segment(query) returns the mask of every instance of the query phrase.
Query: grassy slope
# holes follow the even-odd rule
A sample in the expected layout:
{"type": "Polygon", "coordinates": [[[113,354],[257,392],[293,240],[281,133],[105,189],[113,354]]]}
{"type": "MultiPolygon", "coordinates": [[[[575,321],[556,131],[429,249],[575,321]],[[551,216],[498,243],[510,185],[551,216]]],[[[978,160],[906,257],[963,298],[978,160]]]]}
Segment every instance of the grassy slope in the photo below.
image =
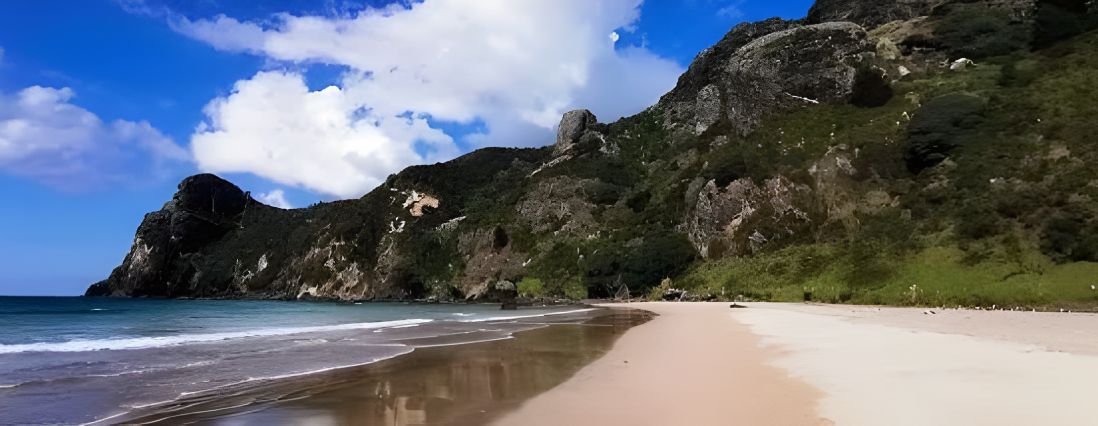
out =
{"type": "Polygon", "coordinates": [[[851,190],[858,194],[875,187],[899,196],[898,206],[855,218],[861,223],[854,232],[821,233],[808,241],[772,248],[756,255],[698,263],[669,285],[729,299],[739,297],[764,300],[893,304],[1094,308],[1098,303],[1098,266],[1094,241],[1098,174],[1094,135],[1098,134],[1098,92],[1098,35],[1093,32],[1038,52],[989,59],[964,72],[934,71],[897,84],[896,97],[882,108],[862,109],[850,106],[819,106],[777,118],[752,135],[710,155],[733,158],[727,162],[743,164],[745,174],[756,178],[801,168],[835,144],[844,143],[861,151],[857,165],[864,174],[851,190]],[[914,176],[904,170],[900,159],[907,138],[904,112],[916,115],[915,104],[949,93],[975,94],[989,101],[980,125],[953,138],[960,147],[951,154],[950,163],[914,176]]]}

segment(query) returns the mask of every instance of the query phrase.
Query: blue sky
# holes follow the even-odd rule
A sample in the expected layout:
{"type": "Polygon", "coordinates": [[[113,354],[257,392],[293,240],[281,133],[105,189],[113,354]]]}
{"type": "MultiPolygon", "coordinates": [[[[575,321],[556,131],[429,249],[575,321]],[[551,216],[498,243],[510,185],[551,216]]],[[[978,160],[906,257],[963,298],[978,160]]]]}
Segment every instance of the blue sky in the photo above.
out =
{"type": "Polygon", "coordinates": [[[402,1],[386,10],[389,2],[174,0],[39,0],[0,3],[0,210],[0,295],[73,295],[105,276],[121,261],[144,214],[161,208],[181,178],[202,171],[214,171],[255,194],[301,208],[316,201],[359,196],[390,173],[410,164],[441,161],[482,146],[538,146],[549,142],[553,123],[567,108],[590,107],[606,121],[641,110],[668,88],[697,52],[719,40],[735,23],[772,17],[804,17],[811,1],[699,0],[667,1],[611,0],[572,7],[554,2],[477,2],[479,11],[452,0],[402,1]],[[468,28],[451,24],[467,12],[468,28]]]}

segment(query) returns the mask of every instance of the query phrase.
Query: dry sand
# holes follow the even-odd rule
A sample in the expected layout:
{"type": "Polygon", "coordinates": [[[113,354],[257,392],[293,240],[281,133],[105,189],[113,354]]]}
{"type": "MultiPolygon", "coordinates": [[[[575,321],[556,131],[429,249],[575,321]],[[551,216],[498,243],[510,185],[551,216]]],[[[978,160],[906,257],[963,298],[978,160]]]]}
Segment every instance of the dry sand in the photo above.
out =
{"type": "Polygon", "coordinates": [[[679,304],[647,303],[628,306],[657,312],[661,317],[626,332],[606,356],[587,366],[563,384],[531,400],[496,423],[506,425],[806,425],[834,423],[840,425],[1098,425],[1098,314],[1073,314],[939,310],[863,307],[787,304],[750,304],[748,309],[730,310],[727,304],[679,304]]]}
{"type": "Polygon", "coordinates": [[[615,344],[608,354],[582,369],[565,383],[525,403],[516,411],[500,419],[496,424],[529,426],[544,425],[721,425],[730,424],[753,425],[806,425],[827,424],[816,416],[814,408],[818,392],[806,384],[790,379],[784,371],[766,364],[779,352],[759,347],[760,341],[744,325],[732,320],[727,304],[661,303],[640,303],[627,306],[651,311],[661,315],[655,319],[627,331],[615,344]]]}
{"type": "Polygon", "coordinates": [[[751,326],[767,345],[775,345],[789,351],[774,363],[825,392],[818,411],[840,425],[1098,425],[1098,319],[1098,315],[1018,312],[941,310],[914,309],[808,305],[757,304],[733,314],[735,319],[751,326]]]}

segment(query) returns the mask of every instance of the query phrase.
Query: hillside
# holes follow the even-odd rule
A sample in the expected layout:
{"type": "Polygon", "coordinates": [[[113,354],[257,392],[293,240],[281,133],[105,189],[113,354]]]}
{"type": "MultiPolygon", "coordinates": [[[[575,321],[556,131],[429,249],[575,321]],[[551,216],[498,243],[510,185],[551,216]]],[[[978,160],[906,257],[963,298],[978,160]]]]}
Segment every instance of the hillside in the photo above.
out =
{"type": "Polygon", "coordinates": [[[392,299],[489,300],[512,297],[671,297],[901,304],[1095,308],[1098,299],[1098,159],[1093,135],[1098,134],[1098,38],[1095,2],[1011,0],[819,0],[804,20],[773,19],[736,26],[720,42],[700,53],[672,91],[643,113],[606,124],[584,110],[564,115],[555,145],[540,149],[484,149],[446,163],[407,168],[362,198],[286,211],[263,205],[230,183],[210,174],[189,177],[162,210],[147,215],[126,258],[109,278],[89,288],[87,295],[364,300],[392,299]]]}

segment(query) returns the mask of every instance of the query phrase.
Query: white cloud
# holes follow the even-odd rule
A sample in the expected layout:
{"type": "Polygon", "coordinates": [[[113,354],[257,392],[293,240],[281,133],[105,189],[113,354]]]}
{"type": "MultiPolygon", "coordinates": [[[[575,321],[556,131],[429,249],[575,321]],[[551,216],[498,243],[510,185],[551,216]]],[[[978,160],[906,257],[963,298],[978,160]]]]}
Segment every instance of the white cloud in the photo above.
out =
{"type": "Polygon", "coordinates": [[[3,47],[0,47],[0,64],[4,63],[3,62],[4,56],[5,51],[4,51],[3,47]]]}
{"type": "Polygon", "coordinates": [[[262,53],[258,47],[263,45],[265,36],[262,28],[255,24],[241,22],[223,15],[220,15],[211,20],[190,21],[183,18],[176,18],[168,22],[175,30],[194,38],[205,41],[216,49],[231,51],[248,51],[252,53],[262,53]]]}
{"type": "Polygon", "coordinates": [[[27,177],[61,189],[82,189],[108,183],[133,183],[164,173],[162,166],[184,161],[189,157],[186,151],[145,121],[137,122],[122,120],[105,123],[97,115],[70,102],[75,94],[71,89],[32,86],[12,95],[0,93],[0,171],[18,176],[27,177]]]}
{"type": "Polygon", "coordinates": [[[206,110],[208,120],[192,137],[193,150],[200,167],[212,171],[253,173],[275,181],[343,197],[358,196],[406,165],[448,159],[460,153],[452,139],[429,126],[427,120],[463,123],[483,122],[484,132],[465,137],[473,145],[538,146],[552,141],[552,130],[564,112],[574,108],[587,107],[607,121],[642,110],[672,87],[682,67],[639,47],[615,48],[614,31],[634,25],[638,17],[640,0],[526,0],[429,0],[409,5],[365,10],[354,16],[332,17],[277,15],[273,25],[239,21],[226,16],[194,21],[178,16],[172,19],[174,29],[222,50],[258,54],[272,60],[303,64],[321,63],[343,66],[348,70],[337,86],[309,92],[299,72],[259,72],[252,79],[238,82],[233,94],[213,100],[206,110]],[[429,146],[429,154],[416,147],[429,146]]]}
{"type": "Polygon", "coordinates": [[[343,197],[355,197],[380,183],[390,174],[409,164],[423,161],[434,156],[449,157],[455,154],[452,139],[440,131],[428,127],[425,119],[375,115],[340,88],[333,86],[310,92],[301,74],[287,72],[260,72],[250,79],[237,82],[232,94],[214,100],[204,109],[208,119],[192,137],[192,149],[199,168],[213,172],[250,172],[282,184],[298,186],[343,197]],[[417,141],[437,149],[434,155],[422,156],[415,151],[417,141]]]}
{"type": "Polygon", "coordinates": [[[257,199],[261,202],[271,206],[283,209],[291,209],[293,208],[286,198],[284,190],[280,189],[275,189],[270,192],[259,194],[257,199]]]}

